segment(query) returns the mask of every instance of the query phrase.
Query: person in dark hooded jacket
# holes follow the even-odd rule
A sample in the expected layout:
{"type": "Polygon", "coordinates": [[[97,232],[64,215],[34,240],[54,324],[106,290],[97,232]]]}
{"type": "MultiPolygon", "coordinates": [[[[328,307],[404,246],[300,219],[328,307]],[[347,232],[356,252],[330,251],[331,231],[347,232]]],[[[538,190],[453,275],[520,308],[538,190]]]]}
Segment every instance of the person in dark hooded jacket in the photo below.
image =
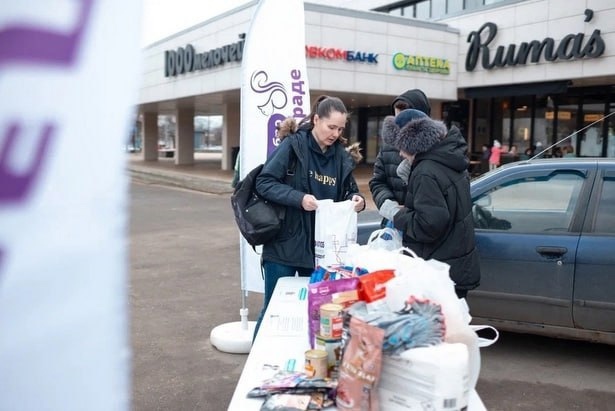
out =
{"type": "Polygon", "coordinates": [[[347,120],[347,111],[342,101],[338,97],[320,96],[313,105],[311,113],[297,126],[293,118],[280,124],[277,136],[282,141],[266,162],[256,181],[256,190],[265,199],[285,206],[285,217],[279,233],[272,241],[263,245],[262,254],[262,262],[265,284],[264,304],[256,326],[255,336],[279,278],[286,276],[310,276],[315,268],[314,241],[315,211],[318,207],[318,200],[331,199],[337,202],[351,199],[355,204],[354,209],[358,212],[365,208],[365,201],[352,174],[357,162],[361,159],[358,143],[345,148],[346,140],[343,135],[347,120]],[[288,168],[293,162],[295,167],[288,168]]]}
{"type": "MultiPolygon", "coordinates": [[[[377,208],[380,209],[385,200],[395,201],[401,205],[405,199],[407,181],[410,170],[406,162],[402,163],[402,159],[397,149],[383,142],[374,164],[373,175],[369,182],[369,186],[372,197],[377,208]]],[[[405,109],[415,109],[424,113],[429,116],[431,111],[430,104],[424,92],[419,89],[412,89],[405,92],[395,98],[392,104],[392,108],[395,115],[405,109]]],[[[382,225],[386,225],[386,220],[383,220],[382,225]]]]}
{"type": "Polygon", "coordinates": [[[420,111],[411,109],[403,111],[395,117],[390,116],[384,119],[382,134],[384,140],[399,150],[401,156],[412,163],[412,171],[409,177],[407,195],[402,207],[389,200],[383,203],[380,213],[383,217],[393,221],[393,226],[403,232],[403,245],[413,250],[416,254],[424,259],[434,259],[450,264],[450,276],[455,285],[456,294],[461,298],[467,296],[467,291],[476,288],[480,281],[479,257],[475,242],[469,175],[467,171],[469,160],[467,156],[467,144],[458,128],[453,125],[448,131],[443,122],[433,120],[420,111]]]}

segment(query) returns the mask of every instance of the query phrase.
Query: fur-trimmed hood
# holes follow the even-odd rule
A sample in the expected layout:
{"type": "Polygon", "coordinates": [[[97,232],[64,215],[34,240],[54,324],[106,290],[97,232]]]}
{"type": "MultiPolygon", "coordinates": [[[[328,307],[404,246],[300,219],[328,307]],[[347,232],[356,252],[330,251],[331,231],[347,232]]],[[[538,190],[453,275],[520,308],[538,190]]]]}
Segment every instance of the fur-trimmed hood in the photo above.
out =
{"type": "MultiPolygon", "coordinates": [[[[294,117],[286,117],[277,127],[277,136],[281,142],[288,135],[294,134],[298,131],[299,125],[294,117]]],[[[363,158],[361,151],[360,143],[357,142],[345,147],[345,150],[349,153],[356,164],[360,163],[363,158]]],[[[346,139],[339,138],[341,144],[345,145],[346,139]]]]}
{"type": "MultiPolygon", "coordinates": [[[[382,137],[385,143],[409,154],[417,154],[426,152],[444,139],[447,133],[447,129],[443,122],[434,120],[421,113],[423,116],[415,116],[404,123],[399,121],[393,116],[387,116],[383,122],[382,137]]],[[[405,110],[397,116],[400,116],[410,110],[405,110]]]]}

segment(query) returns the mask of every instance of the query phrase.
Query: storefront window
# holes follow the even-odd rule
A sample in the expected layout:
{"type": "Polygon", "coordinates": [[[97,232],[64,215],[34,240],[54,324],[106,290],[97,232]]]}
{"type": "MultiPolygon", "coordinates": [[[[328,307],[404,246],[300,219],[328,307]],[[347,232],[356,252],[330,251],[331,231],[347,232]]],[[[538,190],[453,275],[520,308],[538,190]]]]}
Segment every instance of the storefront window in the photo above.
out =
{"type": "MultiPolygon", "coordinates": [[[[516,147],[517,152],[522,152],[530,146],[530,140],[532,133],[532,97],[528,96],[524,96],[522,97],[515,97],[514,112],[513,134],[510,145],[516,147]]],[[[541,109],[537,109],[536,114],[536,123],[534,133],[535,137],[546,141],[546,133],[544,125],[544,105],[541,109]],[[542,118],[542,124],[538,121],[542,118]]],[[[502,143],[508,145],[508,141],[502,143]]]]}
{"type": "Polygon", "coordinates": [[[448,14],[455,13],[459,12],[463,10],[463,0],[448,0],[448,4],[447,11],[448,14]]]}
{"type": "MultiPolygon", "coordinates": [[[[609,120],[607,132],[607,150],[606,157],[615,157],[615,115],[610,117],[609,116],[609,120]]],[[[615,109],[611,109],[610,112],[611,114],[615,109]]]]}
{"type": "MultiPolygon", "coordinates": [[[[557,126],[556,137],[556,141],[559,141],[569,136],[577,130],[578,106],[579,100],[575,97],[559,97],[555,100],[557,117],[556,122],[557,126]]],[[[568,144],[572,149],[568,150],[568,156],[577,156],[577,152],[578,148],[577,143],[577,139],[578,135],[574,135],[558,145],[563,147],[568,144]]]]}
{"type": "MultiPolygon", "coordinates": [[[[541,153],[543,157],[559,156],[574,157],[578,156],[589,157],[615,157],[615,117],[604,119],[606,107],[610,107],[609,96],[615,95],[615,89],[611,91],[601,88],[578,88],[569,90],[569,94],[535,95],[474,99],[473,104],[473,128],[470,138],[472,142],[472,151],[476,156],[483,144],[491,145],[496,138],[501,142],[503,150],[510,151],[512,146],[516,146],[516,152],[521,154],[521,158],[541,153]]],[[[615,113],[615,103],[610,111],[615,113]]]]}
{"type": "Polygon", "coordinates": [[[492,138],[499,140],[505,150],[508,150],[510,142],[511,116],[511,103],[509,98],[496,98],[494,106],[494,123],[492,133],[492,138]]]}
{"type": "Polygon", "coordinates": [[[344,131],[344,137],[348,140],[348,144],[356,143],[358,140],[357,132],[358,128],[358,116],[350,115],[344,131]]]}
{"type": "Polygon", "coordinates": [[[585,98],[583,106],[583,117],[582,128],[596,122],[577,136],[580,140],[579,152],[579,156],[594,157],[598,157],[602,156],[603,136],[602,137],[603,122],[598,120],[603,119],[604,107],[604,103],[590,98],[585,98]]]}
{"type": "Polygon", "coordinates": [[[431,5],[431,17],[434,19],[440,18],[446,15],[446,0],[432,0],[431,5]]]}
{"type": "Polygon", "coordinates": [[[377,117],[370,117],[367,122],[367,137],[369,144],[367,145],[367,149],[365,153],[367,163],[372,164],[375,162],[377,155],[379,151],[381,142],[380,133],[380,119],[377,117]]]}
{"type": "Polygon", "coordinates": [[[482,7],[483,5],[483,0],[466,0],[465,3],[465,10],[470,10],[482,7]]]}
{"type": "Polygon", "coordinates": [[[491,145],[490,140],[490,99],[480,99],[475,101],[475,115],[473,152],[478,152],[484,144],[489,146],[491,145]]]}
{"type": "Polygon", "coordinates": [[[425,0],[416,4],[416,13],[415,17],[418,19],[427,20],[431,17],[430,14],[430,2],[429,0],[425,0]]]}

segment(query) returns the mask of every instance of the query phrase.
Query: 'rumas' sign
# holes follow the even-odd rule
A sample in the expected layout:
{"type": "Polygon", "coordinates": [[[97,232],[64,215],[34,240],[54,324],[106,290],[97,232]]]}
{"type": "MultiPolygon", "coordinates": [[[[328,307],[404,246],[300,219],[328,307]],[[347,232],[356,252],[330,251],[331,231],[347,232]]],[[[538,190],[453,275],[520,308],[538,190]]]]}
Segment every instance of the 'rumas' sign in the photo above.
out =
{"type": "MultiPolygon", "coordinates": [[[[595,58],[601,56],[605,49],[605,43],[601,36],[601,31],[596,28],[586,42],[585,33],[569,34],[565,35],[556,47],[554,38],[547,37],[541,41],[535,40],[529,42],[523,42],[519,45],[511,44],[507,46],[498,46],[493,57],[489,48],[497,33],[497,24],[488,21],[477,31],[472,31],[469,35],[467,40],[470,44],[466,58],[465,67],[467,71],[474,71],[480,58],[482,67],[488,70],[499,67],[522,65],[527,64],[528,60],[532,63],[538,63],[541,57],[550,62],[557,60],[571,60],[585,58],[595,58]]],[[[588,8],[585,12],[585,21],[589,22],[593,16],[593,11],[588,8]]]]}

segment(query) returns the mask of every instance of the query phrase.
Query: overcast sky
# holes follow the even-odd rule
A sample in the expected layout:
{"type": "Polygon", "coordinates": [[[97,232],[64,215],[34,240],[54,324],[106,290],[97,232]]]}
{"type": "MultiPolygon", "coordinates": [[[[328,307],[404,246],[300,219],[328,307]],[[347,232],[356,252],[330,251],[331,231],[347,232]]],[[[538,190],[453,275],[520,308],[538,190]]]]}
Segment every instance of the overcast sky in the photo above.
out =
{"type": "Polygon", "coordinates": [[[249,2],[251,0],[142,0],[143,8],[141,45],[144,47],[154,42],[234,8],[238,6],[249,2]]]}

